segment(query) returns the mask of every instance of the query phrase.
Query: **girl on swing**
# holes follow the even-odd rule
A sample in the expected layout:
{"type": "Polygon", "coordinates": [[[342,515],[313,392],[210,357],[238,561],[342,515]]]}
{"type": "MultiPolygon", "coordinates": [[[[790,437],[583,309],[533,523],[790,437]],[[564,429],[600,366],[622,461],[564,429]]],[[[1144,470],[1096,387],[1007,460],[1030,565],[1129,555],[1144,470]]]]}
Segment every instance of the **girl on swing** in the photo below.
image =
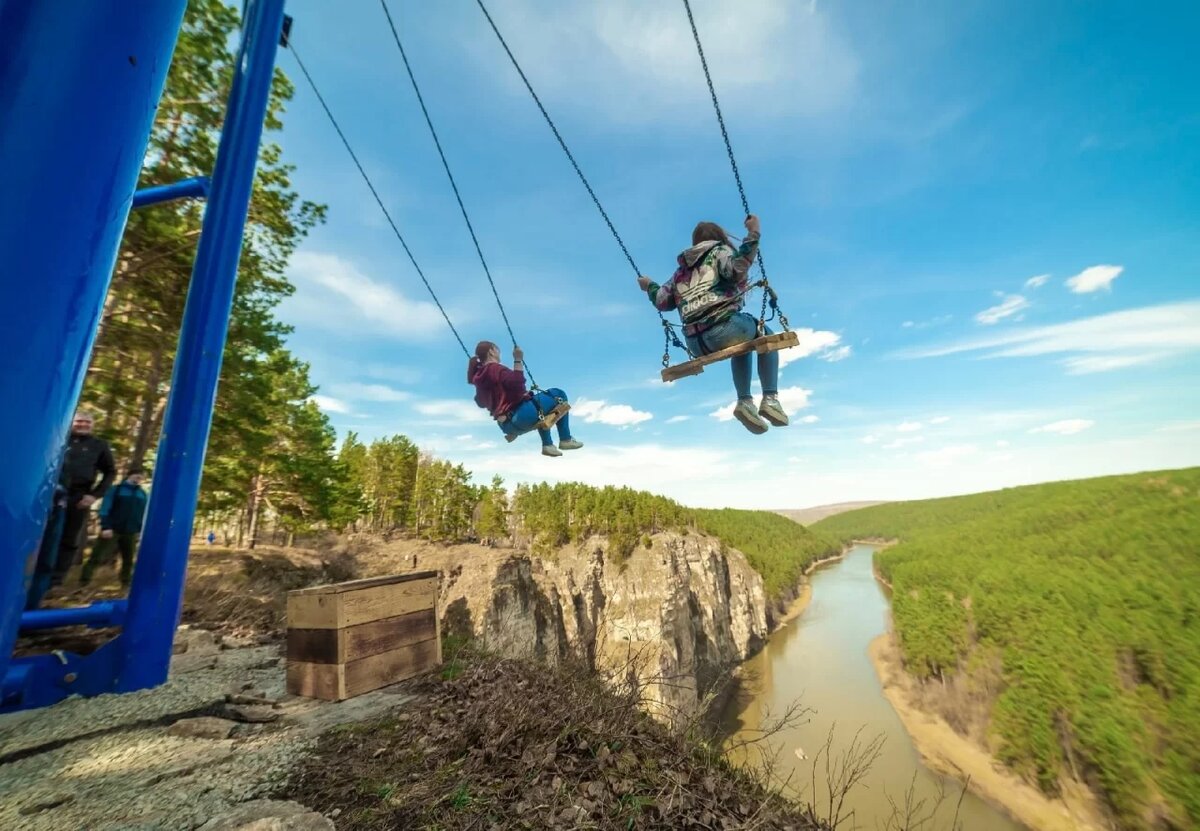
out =
{"type": "MultiPolygon", "coordinates": [[[[496,344],[481,340],[468,363],[467,381],[476,388],[474,399],[478,406],[488,410],[506,436],[513,437],[534,430],[544,414],[551,411],[560,403],[566,403],[566,393],[557,388],[531,393],[526,388],[522,350],[515,346],[513,352],[513,368],[509,369],[500,363],[500,351],[496,344]]],[[[537,428],[542,444],[542,454],[551,457],[562,456],[562,451],[582,448],[584,444],[571,437],[568,414],[562,413],[556,424],[560,444],[555,448],[550,429],[537,428]]]]}
{"type": "MultiPolygon", "coordinates": [[[[758,249],[760,226],[758,218],[752,215],[745,219],[746,235],[741,245],[735,249],[726,232],[717,223],[701,222],[693,230],[692,245],[678,256],[678,268],[666,284],[660,285],[642,275],[637,282],[658,310],[665,312],[678,309],[688,348],[694,355],[701,356],[757,338],[757,319],[742,311],[748,284],[748,273],[758,249]]],[[[751,391],[751,354],[742,354],[729,359],[738,400],[732,413],[751,433],[762,434],[768,430],[768,424],[787,427],[789,420],[778,399],[779,358],[776,352],[757,355],[758,374],[763,392],[761,403],[755,407],[751,391]]],[[[770,328],[761,334],[771,334],[770,328]]]]}

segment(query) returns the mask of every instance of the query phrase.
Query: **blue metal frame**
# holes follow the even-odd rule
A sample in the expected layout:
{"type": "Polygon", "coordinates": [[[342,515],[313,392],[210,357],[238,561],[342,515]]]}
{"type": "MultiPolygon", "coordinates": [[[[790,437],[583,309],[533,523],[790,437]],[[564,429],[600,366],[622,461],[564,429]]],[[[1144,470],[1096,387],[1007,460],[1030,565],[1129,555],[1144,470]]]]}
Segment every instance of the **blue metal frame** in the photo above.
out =
{"type": "MultiPolygon", "coordinates": [[[[86,370],[101,310],[187,0],[132,4],[124,0],[90,0],[64,13],[61,5],[40,0],[9,0],[0,6],[0,236],[0,308],[11,310],[0,329],[0,399],[21,404],[0,409],[0,432],[11,438],[0,494],[0,712],[49,705],[72,694],[89,695],[146,688],[165,681],[181,606],[190,535],[277,47],[284,20],[284,0],[253,0],[246,4],[242,38],[186,306],[148,516],[128,601],[69,610],[46,610],[25,618],[21,613],[70,419],[86,370]],[[9,660],[19,626],[117,621],[124,612],[123,633],[88,656],[56,653],[9,660]]],[[[146,190],[139,195],[139,205],[199,194],[194,180],[146,190]]]]}
{"type": "Polygon", "coordinates": [[[208,177],[200,176],[186,179],[167,185],[152,186],[136,191],[133,196],[132,207],[136,209],[178,199],[189,198],[202,198],[207,196],[210,186],[210,181],[208,177]]]}

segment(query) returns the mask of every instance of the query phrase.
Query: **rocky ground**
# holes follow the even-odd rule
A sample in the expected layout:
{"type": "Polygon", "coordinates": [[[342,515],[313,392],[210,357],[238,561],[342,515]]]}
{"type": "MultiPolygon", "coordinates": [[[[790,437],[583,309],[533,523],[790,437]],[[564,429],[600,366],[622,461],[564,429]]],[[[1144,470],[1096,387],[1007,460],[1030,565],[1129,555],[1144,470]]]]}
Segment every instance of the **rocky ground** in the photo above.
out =
{"type": "Polygon", "coordinates": [[[272,794],[321,733],[336,724],[360,721],[404,705],[409,698],[394,688],[335,704],[285,696],[283,660],[279,644],[225,649],[210,631],[183,629],[169,682],[157,689],[125,695],[70,700],[50,708],[0,717],[0,829],[67,829],[140,829],[257,829],[332,829],[332,821],[296,804],[242,803],[272,794]]]}

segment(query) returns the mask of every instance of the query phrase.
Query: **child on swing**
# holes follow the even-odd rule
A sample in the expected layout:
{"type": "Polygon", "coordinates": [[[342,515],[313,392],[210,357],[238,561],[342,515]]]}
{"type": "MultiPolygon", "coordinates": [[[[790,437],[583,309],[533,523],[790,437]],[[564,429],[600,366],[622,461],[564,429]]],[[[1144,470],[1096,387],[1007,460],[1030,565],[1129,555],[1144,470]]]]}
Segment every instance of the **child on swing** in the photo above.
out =
{"type": "MultiPolygon", "coordinates": [[[[560,402],[567,402],[566,393],[556,388],[530,394],[526,386],[522,350],[514,346],[512,370],[501,364],[499,348],[492,342],[482,341],[477,344],[474,356],[469,359],[467,381],[476,387],[474,399],[478,406],[488,410],[506,436],[521,435],[534,429],[544,413],[551,411],[560,402]]],[[[542,444],[542,455],[559,458],[564,450],[580,449],[584,445],[570,435],[569,414],[563,413],[555,424],[560,442],[556,449],[549,429],[538,429],[542,444]]]]}
{"type": "MultiPolygon", "coordinates": [[[[706,355],[759,337],[756,319],[742,310],[748,285],[748,273],[758,249],[760,226],[758,218],[752,215],[744,220],[747,233],[741,245],[735,249],[726,232],[717,223],[701,222],[693,230],[692,245],[678,256],[678,269],[666,284],[660,285],[641,275],[637,281],[656,308],[664,312],[678,309],[689,350],[696,356],[706,355]]],[[[762,434],[768,430],[768,424],[787,427],[789,419],[778,399],[779,358],[776,352],[757,355],[757,367],[763,393],[761,403],[755,407],[751,391],[751,354],[742,354],[729,359],[738,400],[732,413],[751,433],[762,434]]],[[[772,333],[766,328],[763,335],[772,333]]]]}

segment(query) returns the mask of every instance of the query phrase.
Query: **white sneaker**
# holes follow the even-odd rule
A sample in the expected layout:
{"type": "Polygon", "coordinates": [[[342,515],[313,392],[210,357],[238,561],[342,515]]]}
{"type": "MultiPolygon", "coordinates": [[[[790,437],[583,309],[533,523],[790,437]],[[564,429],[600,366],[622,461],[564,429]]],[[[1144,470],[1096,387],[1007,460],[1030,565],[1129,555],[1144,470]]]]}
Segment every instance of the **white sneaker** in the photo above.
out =
{"type": "Polygon", "coordinates": [[[751,399],[743,399],[738,401],[734,409],[733,415],[739,421],[752,433],[759,435],[767,432],[769,426],[760,416],[751,399]]]}
{"type": "Polygon", "coordinates": [[[559,442],[558,448],[561,450],[571,450],[583,448],[583,443],[573,438],[565,440],[559,442]]]}
{"type": "Polygon", "coordinates": [[[776,427],[788,426],[789,422],[788,416],[782,407],[777,397],[773,396],[764,396],[759,407],[759,415],[776,427]]]}
{"type": "Polygon", "coordinates": [[[542,455],[550,457],[559,457],[563,454],[559,449],[552,445],[542,445],[542,455]]]}

